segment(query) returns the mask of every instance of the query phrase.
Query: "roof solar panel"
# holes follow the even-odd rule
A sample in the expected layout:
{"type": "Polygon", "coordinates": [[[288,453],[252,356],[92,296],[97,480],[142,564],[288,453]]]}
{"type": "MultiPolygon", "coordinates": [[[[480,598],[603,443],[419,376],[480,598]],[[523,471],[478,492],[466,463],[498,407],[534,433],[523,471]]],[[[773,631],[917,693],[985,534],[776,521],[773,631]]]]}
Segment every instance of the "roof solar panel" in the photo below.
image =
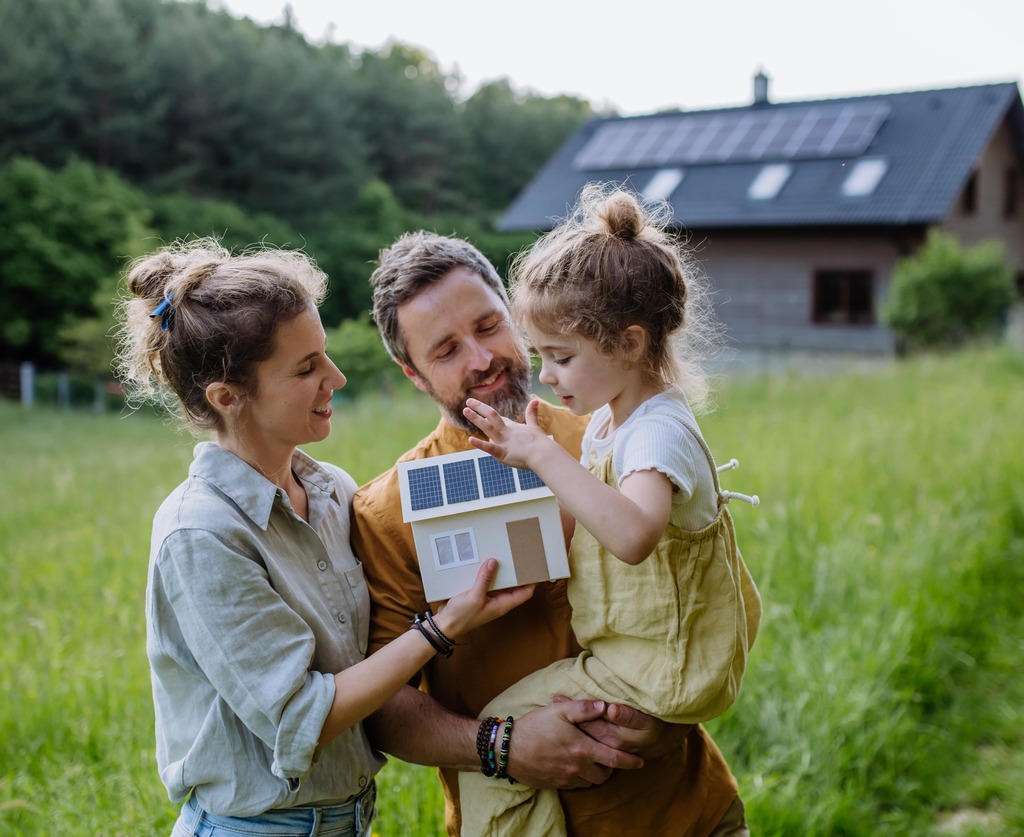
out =
{"type": "Polygon", "coordinates": [[[523,469],[517,469],[517,473],[519,478],[519,483],[522,490],[526,490],[545,487],[545,484],[537,474],[531,470],[523,469]]]}
{"type": "Polygon", "coordinates": [[[492,456],[486,456],[478,459],[484,496],[488,498],[503,495],[515,493],[516,489],[513,469],[500,462],[492,456]]]}
{"type": "Polygon", "coordinates": [[[443,464],[444,481],[446,497],[449,504],[454,503],[466,502],[479,499],[479,489],[476,477],[476,468],[472,459],[467,459],[443,464]]]}
{"type": "Polygon", "coordinates": [[[598,128],[574,159],[575,168],[584,170],[663,166],[674,164],[694,165],[711,163],[858,156],[866,150],[890,111],[887,104],[862,102],[828,104],[710,113],[681,114],[647,119],[624,119],[606,122],[598,128]]]}
{"type": "Polygon", "coordinates": [[[444,502],[441,487],[440,472],[438,466],[433,465],[409,470],[407,474],[411,510],[416,511],[443,506],[444,502]]]}

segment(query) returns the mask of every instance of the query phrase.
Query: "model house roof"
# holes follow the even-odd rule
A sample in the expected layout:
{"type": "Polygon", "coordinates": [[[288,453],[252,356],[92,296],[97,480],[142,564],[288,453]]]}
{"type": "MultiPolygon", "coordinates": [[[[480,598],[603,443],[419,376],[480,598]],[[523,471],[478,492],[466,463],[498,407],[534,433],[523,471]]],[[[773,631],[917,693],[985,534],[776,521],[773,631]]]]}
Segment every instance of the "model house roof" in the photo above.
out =
{"type": "Polygon", "coordinates": [[[584,185],[595,180],[624,183],[649,198],[669,201],[681,226],[689,228],[734,228],[783,226],[932,224],[945,218],[997,128],[1009,117],[1017,150],[1024,160],[1024,109],[1016,83],[1009,83],[798,102],[768,103],[763,85],[755,103],[747,107],[593,119],[573,134],[518,196],[498,223],[499,229],[547,231],[566,215],[584,185]]]}
{"type": "Polygon", "coordinates": [[[398,468],[403,514],[406,523],[544,497],[553,497],[552,492],[533,471],[509,467],[482,451],[471,450],[399,463],[398,468]]]}

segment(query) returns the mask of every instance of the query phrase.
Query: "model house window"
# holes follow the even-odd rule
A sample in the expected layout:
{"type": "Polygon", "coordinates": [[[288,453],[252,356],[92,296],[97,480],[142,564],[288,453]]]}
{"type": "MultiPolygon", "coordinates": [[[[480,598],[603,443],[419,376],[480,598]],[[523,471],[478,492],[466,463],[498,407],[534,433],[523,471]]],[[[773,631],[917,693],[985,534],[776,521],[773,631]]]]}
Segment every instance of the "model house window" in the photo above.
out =
{"type": "Polygon", "coordinates": [[[1013,218],[1017,217],[1019,194],[1018,194],[1020,178],[1019,172],[1016,168],[1012,167],[1007,169],[1005,179],[1005,184],[1003,214],[1004,218],[1013,218]]]}
{"type": "Polygon", "coordinates": [[[873,288],[873,274],[867,270],[821,270],[815,273],[813,281],[813,322],[821,324],[858,325],[874,323],[873,288]]]}
{"type": "Polygon", "coordinates": [[[466,564],[479,563],[479,556],[475,538],[471,529],[439,533],[433,536],[432,543],[436,570],[449,569],[466,564]]]}
{"type": "Polygon", "coordinates": [[[969,177],[964,187],[961,197],[961,209],[966,214],[974,214],[977,208],[978,176],[975,170],[969,177]]]}

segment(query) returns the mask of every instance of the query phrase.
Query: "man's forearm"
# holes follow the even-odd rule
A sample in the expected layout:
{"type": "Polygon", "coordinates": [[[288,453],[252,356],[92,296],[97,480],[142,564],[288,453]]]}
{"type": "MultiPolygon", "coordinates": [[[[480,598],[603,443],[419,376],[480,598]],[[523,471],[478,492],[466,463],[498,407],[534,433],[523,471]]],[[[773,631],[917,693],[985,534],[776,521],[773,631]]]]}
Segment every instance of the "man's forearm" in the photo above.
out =
{"type": "Polygon", "coordinates": [[[461,716],[447,710],[428,695],[411,686],[407,685],[364,722],[365,727],[374,747],[404,761],[424,765],[462,770],[475,770],[479,768],[475,739],[479,723],[476,719],[461,716]]]}
{"type": "MultiPolygon", "coordinates": [[[[605,781],[614,769],[637,769],[643,765],[642,758],[611,748],[581,731],[576,725],[597,720],[607,710],[604,702],[579,700],[539,707],[516,719],[516,732],[511,741],[509,773],[528,787],[562,789],[586,787],[605,781]]],[[[450,712],[426,694],[410,686],[405,686],[364,724],[373,746],[406,762],[465,771],[477,771],[481,766],[475,749],[479,721],[450,712]]]]}

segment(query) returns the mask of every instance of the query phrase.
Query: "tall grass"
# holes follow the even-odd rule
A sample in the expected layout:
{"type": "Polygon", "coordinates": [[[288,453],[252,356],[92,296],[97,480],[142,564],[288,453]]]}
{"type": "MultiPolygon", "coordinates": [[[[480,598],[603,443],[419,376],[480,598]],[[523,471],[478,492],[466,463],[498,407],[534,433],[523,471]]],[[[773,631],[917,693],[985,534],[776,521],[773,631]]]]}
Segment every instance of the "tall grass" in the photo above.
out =
{"type": "MultiPolygon", "coordinates": [[[[1016,791],[1024,777],[1021,737],[1024,685],[1017,671],[1024,646],[1019,600],[1024,571],[1024,360],[1004,350],[901,363],[888,369],[818,378],[779,376],[729,382],[719,395],[719,410],[701,423],[718,458],[736,456],[743,466],[727,474],[726,487],[761,494],[762,506],[733,508],[742,548],[764,598],[765,614],[741,695],[732,710],[708,726],[737,775],[753,830],[760,835],[935,834],[944,811],[987,809],[986,829],[1005,833],[1024,828],[1024,809],[1016,791]]],[[[0,403],[0,433],[4,451],[0,489],[0,613],[6,630],[0,658],[0,833],[15,835],[155,835],[168,833],[175,814],[156,776],[148,675],[144,651],[143,601],[150,522],[155,507],[186,472],[194,441],[146,414],[121,417],[31,410],[0,403]]],[[[346,467],[360,483],[382,470],[438,421],[426,399],[410,396],[340,404],[332,437],[309,451],[346,467]]],[[[429,835],[441,831],[440,797],[433,771],[391,762],[381,774],[379,835],[429,835]]]]}

